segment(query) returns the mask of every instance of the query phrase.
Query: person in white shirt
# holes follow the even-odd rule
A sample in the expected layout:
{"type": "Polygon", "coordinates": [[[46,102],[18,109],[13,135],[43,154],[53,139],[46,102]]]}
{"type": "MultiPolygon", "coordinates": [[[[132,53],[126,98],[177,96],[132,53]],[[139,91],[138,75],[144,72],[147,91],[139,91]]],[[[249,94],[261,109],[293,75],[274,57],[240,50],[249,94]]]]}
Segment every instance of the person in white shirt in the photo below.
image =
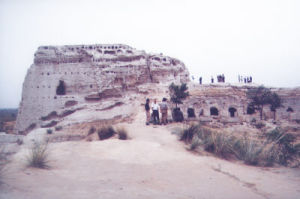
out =
{"type": "Polygon", "coordinates": [[[159,106],[156,101],[156,99],[155,99],[151,106],[152,107],[152,111],[154,122],[154,124],[159,124],[159,106]]]}

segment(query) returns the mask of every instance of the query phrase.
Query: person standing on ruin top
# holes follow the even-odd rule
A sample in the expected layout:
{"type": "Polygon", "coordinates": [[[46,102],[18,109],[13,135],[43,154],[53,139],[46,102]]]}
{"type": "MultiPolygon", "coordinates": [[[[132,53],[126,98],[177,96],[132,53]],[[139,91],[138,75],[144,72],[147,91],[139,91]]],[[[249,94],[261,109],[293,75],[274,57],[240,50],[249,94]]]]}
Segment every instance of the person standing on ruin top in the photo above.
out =
{"type": "Polygon", "coordinates": [[[152,111],[154,122],[154,124],[159,124],[159,109],[158,111],[159,107],[159,104],[158,106],[157,102],[155,98],[154,101],[151,106],[152,107],[152,111]]]}
{"type": "Polygon", "coordinates": [[[150,104],[149,106],[150,101],[148,97],[146,100],[145,108],[146,114],[146,125],[149,125],[150,121],[150,104]]]}
{"type": "Polygon", "coordinates": [[[162,117],[162,124],[166,125],[167,123],[167,116],[168,112],[167,99],[165,98],[163,98],[162,103],[160,105],[160,110],[162,117]]]}
{"type": "Polygon", "coordinates": [[[201,86],[202,82],[202,77],[200,77],[199,79],[199,83],[201,86]]]}
{"type": "Polygon", "coordinates": [[[211,77],[211,83],[214,83],[214,79],[215,78],[211,77]]]}

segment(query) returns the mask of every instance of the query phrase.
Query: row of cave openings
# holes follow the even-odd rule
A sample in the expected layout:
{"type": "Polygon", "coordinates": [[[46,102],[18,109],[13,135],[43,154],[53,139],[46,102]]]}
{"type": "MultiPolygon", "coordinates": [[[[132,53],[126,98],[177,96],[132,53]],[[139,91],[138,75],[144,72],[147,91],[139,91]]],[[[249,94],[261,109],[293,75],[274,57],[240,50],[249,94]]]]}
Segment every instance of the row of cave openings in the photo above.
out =
{"type": "Polygon", "coordinates": [[[133,52],[134,51],[130,50],[126,47],[122,46],[83,46],[79,47],[70,47],[67,49],[71,51],[83,49],[92,50],[96,50],[100,53],[106,54],[110,54],[113,55],[117,53],[122,53],[124,52],[120,49],[127,49],[129,50],[126,50],[126,53],[133,54],[133,52]]]}
{"type": "MultiPolygon", "coordinates": [[[[233,107],[230,107],[228,110],[230,117],[236,117],[237,113],[236,115],[237,109],[233,107]]],[[[194,108],[188,108],[187,111],[188,117],[191,118],[196,117],[194,108]]],[[[218,116],[219,114],[219,110],[215,107],[211,107],[210,110],[210,115],[213,116],[218,116]]],[[[199,116],[203,116],[204,114],[204,113],[203,109],[202,109],[199,114],[199,116]]]]}
{"type": "MultiPolygon", "coordinates": [[[[237,109],[233,107],[229,107],[228,111],[230,116],[231,117],[233,118],[237,116],[237,109]]],[[[210,116],[218,116],[219,114],[219,110],[215,107],[211,107],[210,110],[210,116]]],[[[188,117],[191,118],[196,117],[194,108],[188,108],[187,111],[188,117]]],[[[247,114],[250,115],[254,114],[255,113],[255,109],[253,107],[249,106],[247,108],[247,114]]],[[[286,111],[290,113],[294,112],[294,110],[290,107],[288,107],[286,111]]],[[[199,114],[199,116],[203,116],[204,114],[203,109],[202,109],[199,114]]]]}
{"type": "MultiPolygon", "coordinates": [[[[56,94],[59,95],[65,95],[66,93],[66,86],[63,80],[61,80],[60,79],[59,84],[56,89],[56,94]]],[[[237,116],[237,109],[233,107],[229,107],[228,110],[230,117],[234,118],[235,117],[237,116]]],[[[196,117],[194,108],[188,108],[187,111],[188,117],[191,118],[196,117]]],[[[210,115],[213,116],[218,116],[219,114],[219,110],[215,107],[211,107],[210,110],[210,115]]],[[[247,114],[250,115],[254,114],[255,113],[255,109],[252,107],[248,106],[247,109],[247,114]]],[[[286,111],[289,112],[294,112],[294,110],[290,107],[288,107],[286,111]]],[[[203,108],[200,112],[199,116],[203,116],[204,114],[203,108]]],[[[90,88],[92,88],[92,85],[90,85],[90,88]]]]}
{"type": "MultiPolygon", "coordinates": [[[[84,49],[91,49],[89,50],[96,49],[103,49],[101,48],[106,49],[128,49],[131,47],[123,46],[118,46],[114,45],[110,46],[103,46],[99,45],[98,47],[98,45],[94,46],[93,45],[87,46],[84,45],[80,46],[68,47],[69,50],[73,50],[77,49],[75,50],[84,49]]],[[[43,47],[46,51],[48,49],[52,49],[52,47],[45,46],[43,47]]]]}

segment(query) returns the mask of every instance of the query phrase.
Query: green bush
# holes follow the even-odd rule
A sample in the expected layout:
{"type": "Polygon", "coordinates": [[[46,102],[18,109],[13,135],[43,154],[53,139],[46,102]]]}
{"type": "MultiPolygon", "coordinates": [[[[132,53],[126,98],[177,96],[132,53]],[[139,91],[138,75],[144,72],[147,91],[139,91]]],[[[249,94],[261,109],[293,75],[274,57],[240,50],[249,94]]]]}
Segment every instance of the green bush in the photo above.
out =
{"type": "Polygon", "coordinates": [[[181,112],[180,108],[174,108],[172,111],[172,119],[176,122],[181,122],[185,119],[184,118],[182,111],[181,112]]]}
{"type": "Polygon", "coordinates": [[[98,130],[98,136],[100,140],[108,139],[109,138],[115,135],[116,133],[116,132],[113,128],[112,126],[108,126],[106,127],[102,127],[102,128],[98,130]]]}

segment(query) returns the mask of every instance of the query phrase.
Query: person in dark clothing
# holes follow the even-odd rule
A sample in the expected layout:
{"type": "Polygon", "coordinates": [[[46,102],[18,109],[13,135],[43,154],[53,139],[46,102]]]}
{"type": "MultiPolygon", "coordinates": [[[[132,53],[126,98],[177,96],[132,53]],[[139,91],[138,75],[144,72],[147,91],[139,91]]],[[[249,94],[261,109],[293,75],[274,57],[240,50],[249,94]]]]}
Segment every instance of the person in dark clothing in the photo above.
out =
{"type": "Polygon", "coordinates": [[[147,97],[145,106],[146,116],[146,125],[149,125],[150,121],[150,104],[149,106],[150,101],[147,97]]]}

